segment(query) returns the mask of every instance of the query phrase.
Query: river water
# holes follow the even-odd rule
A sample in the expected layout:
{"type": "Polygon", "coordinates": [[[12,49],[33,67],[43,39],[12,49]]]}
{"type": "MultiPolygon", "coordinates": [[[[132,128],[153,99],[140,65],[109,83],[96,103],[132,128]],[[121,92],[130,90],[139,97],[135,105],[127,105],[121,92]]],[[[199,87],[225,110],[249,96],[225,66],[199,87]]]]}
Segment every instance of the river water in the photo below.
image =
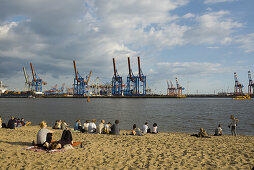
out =
{"type": "Polygon", "coordinates": [[[209,134],[213,134],[216,127],[220,123],[225,134],[230,134],[230,130],[227,125],[231,122],[229,118],[232,114],[240,120],[237,127],[237,133],[245,135],[250,135],[254,136],[254,100],[239,100],[215,98],[189,98],[181,99],[159,98],[91,98],[89,104],[85,98],[38,98],[34,99],[26,98],[21,99],[15,98],[0,98],[0,116],[2,116],[3,122],[7,122],[11,115],[19,118],[23,117],[27,120],[31,120],[33,125],[38,124],[41,120],[46,120],[51,127],[57,119],[64,120],[73,127],[77,119],[80,119],[83,124],[85,120],[97,119],[97,125],[101,119],[103,119],[112,123],[117,119],[119,119],[121,128],[130,130],[135,122],[140,129],[146,120],[151,128],[151,126],[155,121],[158,125],[159,131],[172,132],[178,132],[197,133],[200,127],[205,128],[209,134]]]}

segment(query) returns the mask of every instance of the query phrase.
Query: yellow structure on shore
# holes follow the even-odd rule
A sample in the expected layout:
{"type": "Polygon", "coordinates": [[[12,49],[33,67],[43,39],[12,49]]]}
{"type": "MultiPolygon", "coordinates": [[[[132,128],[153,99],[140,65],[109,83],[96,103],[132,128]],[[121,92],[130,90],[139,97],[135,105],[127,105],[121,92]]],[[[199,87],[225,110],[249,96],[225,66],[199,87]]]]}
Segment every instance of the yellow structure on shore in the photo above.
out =
{"type": "Polygon", "coordinates": [[[251,99],[251,98],[248,94],[246,95],[238,96],[234,96],[233,99],[251,99]]]}

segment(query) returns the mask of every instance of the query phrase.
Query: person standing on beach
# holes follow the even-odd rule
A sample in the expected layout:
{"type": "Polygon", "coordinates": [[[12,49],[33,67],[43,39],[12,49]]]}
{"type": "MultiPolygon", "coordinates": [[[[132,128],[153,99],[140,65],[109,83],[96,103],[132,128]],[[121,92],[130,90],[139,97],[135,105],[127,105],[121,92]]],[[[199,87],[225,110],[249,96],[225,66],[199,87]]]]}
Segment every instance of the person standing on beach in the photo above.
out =
{"type": "Polygon", "coordinates": [[[114,123],[111,127],[111,134],[114,135],[120,135],[120,129],[119,124],[119,120],[115,120],[115,125],[114,123]]]}
{"type": "Polygon", "coordinates": [[[236,129],[237,123],[240,121],[232,115],[231,114],[230,119],[233,121],[228,125],[229,129],[231,125],[231,130],[232,136],[236,136],[237,134],[236,133],[236,129]]]}

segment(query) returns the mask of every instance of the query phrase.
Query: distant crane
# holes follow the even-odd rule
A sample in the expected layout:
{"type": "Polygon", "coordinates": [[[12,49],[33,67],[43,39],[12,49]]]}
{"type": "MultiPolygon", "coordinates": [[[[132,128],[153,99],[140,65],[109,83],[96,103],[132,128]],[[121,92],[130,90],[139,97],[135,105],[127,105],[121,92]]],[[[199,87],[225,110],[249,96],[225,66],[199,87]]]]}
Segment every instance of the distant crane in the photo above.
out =
{"type": "Polygon", "coordinates": [[[244,86],[238,81],[237,74],[238,73],[234,72],[234,81],[235,79],[234,93],[235,96],[243,96],[243,91],[242,90],[244,86]]]}
{"type": "Polygon", "coordinates": [[[81,76],[77,70],[76,64],[75,60],[73,60],[74,68],[75,75],[74,79],[73,90],[73,94],[76,95],[88,95],[88,85],[91,75],[92,71],[91,70],[89,76],[86,76],[86,79],[81,76]]]}
{"type": "Polygon", "coordinates": [[[172,82],[170,79],[170,85],[168,81],[167,82],[167,87],[168,85],[167,91],[167,95],[172,96],[176,96],[176,87],[174,87],[172,82]]]}
{"type": "Polygon", "coordinates": [[[139,75],[137,79],[137,88],[138,86],[137,93],[139,95],[146,95],[146,77],[143,73],[141,69],[140,58],[138,55],[137,59],[138,57],[138,63],[139,75]]]}
{"type": "Polygon", "coordinates": [[[176,95],[178,96],[182,96],[182,90],[186,89],[185,88],[181,86],[178,82],[178,80],[176,77],[176,95]]]}
{"type": "Polygon", "coordinates": [[[249,81],[248,88],[248,93],[250,96],[254,95],[254,83],[251,77],[251,73],[252,72],[248,71],[248,77],[249,81]]]}
{"type": "Polygon", "coordinates": [[[31,90],[37,92],[42,92],[42,85],[46,85],[47,83],[48,82],[43,82],[41,78],[39,78],[39,75],[38,77],[33,68],[33,66],[31,62],[30,61],[30,65],[32,72],[33,78],[32,82],[32,86],[31,90]]]}
{"type": "Polygon", "coordinates": [[[32,82],[33,81],[30,81],[28,74],[27,75],[26,70],[24,66],[23,69],[25,80],[25,89],[26,91],[30,91],[31,90],[32,82]]]}
{"type": "Polygon", "coordinates": [[[122,95],[123,89],[122,77],[118,74],[115,63],[115,58],[113,58],[113,62],[114,74],[112,78],[112,95],[122,95]]]}
{"type": "Polygon", "coordinates": [[[140,94],[138,92],[138,76],[134,76],[133,72],[132,71],[130,61],[130,57],[128,57],[128,63],[129,73],[127,77],[127,88],[125,94],[126,95],[136,95],[140,94]]]}

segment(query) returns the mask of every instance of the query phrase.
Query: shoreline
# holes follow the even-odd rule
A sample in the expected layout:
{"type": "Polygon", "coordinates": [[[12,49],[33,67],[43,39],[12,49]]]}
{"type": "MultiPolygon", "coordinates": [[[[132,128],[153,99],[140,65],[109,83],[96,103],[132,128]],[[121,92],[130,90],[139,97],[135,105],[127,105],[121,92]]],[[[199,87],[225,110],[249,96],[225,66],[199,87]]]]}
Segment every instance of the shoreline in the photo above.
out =
{"type": "MultiPolygon", "coordinates": [[[[86,134],[72,131],[74,142],[84,142],[84,149],[78,146],[71,150],[61,153],[52,153],[28,151],[22,149],[31,145],[33,140],[36,140],[36,135],[40,126],[31,126],[18,128],[14,130],[8,129],[0,129],[0,163],[3,169],[14,168],[23,169],[66,169],[77,168],[81,169],[86,168],[97,168],[101,169],[110,168],[140,168],[151,169],[162,168],[199,169],[203,168],[208,169],[226,169],[230,168],[251,169],[254,165],[254,136],[244,136],[242,135],[235,137],[227,135],[221,136],[212,136],[212,138],[196,138],[187,133],[175,133],[161,132],[157,134],[147,134],[143,136],[121,135],[117,136],[113,135],[99,134],[86,134]]],[[[62,130],[54,130],[53,140],[59,140],[61,136],[62,130]]],[[[121,134],[130,131],[122,130],[121,134]]]]}

